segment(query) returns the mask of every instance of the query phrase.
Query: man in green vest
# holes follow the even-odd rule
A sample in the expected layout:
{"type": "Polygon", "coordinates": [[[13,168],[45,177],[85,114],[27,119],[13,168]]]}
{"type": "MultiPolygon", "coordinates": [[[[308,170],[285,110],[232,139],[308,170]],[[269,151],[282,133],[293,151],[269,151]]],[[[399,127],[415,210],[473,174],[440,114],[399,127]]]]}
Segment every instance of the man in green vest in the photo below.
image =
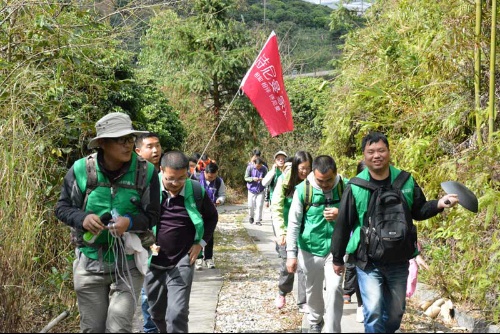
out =
{"type": "Polygon", "coordinates": [[[97,153],[76,161],[65,176],[60,197],[56,205],[55,212],[57,218],[72,228],[75,232],[76,246],[76,259],[73,265],[74,285],[78,301],[80,316],[81,332],[132,332],[132,322],[144,278],[141,269],[146,263],[136,263],[133,254],[125,253],[123,237],[126,231],[139,233],[152,228],[158,221],[160,212],[159,199],[159,182],[153,165],[139,157],[134,151],[135,136],[144,132],[134,130],[129,116],[123,113],[115,112],[105,116],[96,123],[97,136],[88,143],[88,149],[97,149],[97,153]],[[143,175],[139,182],[138,175],[143,175]]]}
{"type": "Polygon", "coordinates": [[[287,260],[286,264],[288,272],[293,273],[297,271],[297,261],[300,262],[306,278],[306,301],[308,308],[309,333],[320,333],[324,327],[324,333],[341,333],[341,320],[344,304],[343,299],[342,278],[334,274],[330,246],[332,234],[335,228],[341,194],[347,181],[337,174],[337,167],[333,157],[322,155],[315,158],[312,165],[312,172],[307,176],[306,180],[298,184],[294,193],[288,217],[288,226],[286,240],[287,260]],[[323,297],[323,283],[326,283],[326,297],[323,297]]]}
{"type": "Polygon", "coordinates": [[[188,333],[189,302],[194,272],[194,264],[201,250],[212,237],[218,220],[217,209],[199,182],[188,178],[189,160],[182,152],[176,151],[165,152],[161,160],[160,184],[161,188],[161,212],[159,224],[156,228],[156,241],[145,281],[145,287],[150,308],[149,312],[159,331],[163,333],[188,333]]]}
{"type": "MultiPolygon", "coordinates": [[[[370,198],[369,190],[351,183],[346,189],[340,205],[340,213],[337,219],[337,224],[332,237],[331,248],[335,273],[340,277],[345,270],[343,257],[347,253],[353,258],[356,265],[358,282],[363,302],[365,333],[393,333],[398,330],[405,310],[405,305],[409,260],[402,256],[401,261],[383,263],[375,261],[367,254],[365,242],[359,242],[362,238],[361,228],[364,224],[370,198]]],[[[374,132],[364,137],[362,141],[362,150],[366,167],[357,177],[375,184],[379,187],[389,188],[401,171],[390,164],[391,159],[388,140],[382,133],[374,132]]],[[[428,219],[442,212],[444,208],[450,208],[458,203],[458,198],[456,194],[448,194],[437,200],[427,201],[424,194],[411,175],[400,189],[411,213],[411,217],[415,220],[423,220],[428,219]]]]}

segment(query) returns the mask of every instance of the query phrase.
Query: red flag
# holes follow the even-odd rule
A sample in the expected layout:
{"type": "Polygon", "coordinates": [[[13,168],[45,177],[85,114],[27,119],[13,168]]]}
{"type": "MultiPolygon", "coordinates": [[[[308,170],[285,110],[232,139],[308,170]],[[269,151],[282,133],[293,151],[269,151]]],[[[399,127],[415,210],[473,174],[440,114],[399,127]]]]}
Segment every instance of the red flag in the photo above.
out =
{"type": "Polygon", "coordinates": [[[242,81],[240,87],[253,104],[259,113],[269,131],[273,137],[285,132],[292,131],[294,128],[291,108],[284,84],[276,34],[273,30],[267,41],[263,48],[242,81]]]}

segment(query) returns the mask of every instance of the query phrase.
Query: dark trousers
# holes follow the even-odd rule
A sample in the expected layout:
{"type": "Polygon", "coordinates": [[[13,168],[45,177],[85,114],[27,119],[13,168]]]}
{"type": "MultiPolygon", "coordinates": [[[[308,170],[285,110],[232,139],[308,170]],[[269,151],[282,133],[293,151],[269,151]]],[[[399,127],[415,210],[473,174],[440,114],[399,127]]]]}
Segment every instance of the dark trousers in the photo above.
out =
{"type": "Polygon", "coordinates": [[[346,268],[343,288],[345,296],[346,295],[352,296],[353,294],[357,294],[356,295],[358,306],[362,306],[362,298],[360,293],[355,264],[347,263],[346,261],[345,266],[346,268]]]}
{"type": "MultiPolygon", "coordinates": [[[[295,275],[294,273],[288,273],[286,266],[286,245],[277,245],[277,249],[278,253],[282,260],[279,275],[279,281],[278,285],[279,289],[279,294],[283,296],[289,293],[293,290],[294,279],[295,275]]],[[[299,263],[297,270],[298,288],[298,294],[297,305],[301,305],[306,304],[306,281],[304,273],[299,263]]]]}
{"type": "Polygon", "coordinates": [[[214,237],[212,237],[207,243],[203,250],[205,260],[212,259],[213,257],[214,239],[214,237]]]}
{"type": "Polygon", "coordinates": [[[189,254],[186,254],[179,262],[176,266],[167,268],[151,265],[145,277],[145,288],[147,293],[149,306],[149,312],[156,326],[161,333],[188,333],[189,302],[194,272],[194,268],[189,261],[189,254]]]}

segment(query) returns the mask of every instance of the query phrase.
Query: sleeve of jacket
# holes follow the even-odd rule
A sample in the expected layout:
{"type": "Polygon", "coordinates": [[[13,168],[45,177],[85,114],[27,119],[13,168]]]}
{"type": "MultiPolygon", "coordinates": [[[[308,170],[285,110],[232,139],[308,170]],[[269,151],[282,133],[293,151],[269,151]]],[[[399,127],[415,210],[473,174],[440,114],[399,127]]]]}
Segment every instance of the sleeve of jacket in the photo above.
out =
{"type": "Polygon", "coordinates": [[[159,178],[156,172],[152,177],[151,181],[149,185],[145,190],[141,198],[141,209],[139,213],[132,216],[133,225],[132,229],[136,231],[144,231],[150,229],[158,223],[160,216],[160,211],[161,207],[160,202],[160,189],[159,178]]]}
{"type": "Polygon", "coordinates": [[[425,220],[435,216],[439,213],[445,209],[438,209],[437,205],[439,200],[433,200],[427,201],[425,195],[422,190],[419,186],[415,180],[414,182],[413,202],[412,211],[412,218],[418,221],[425,220]]]}
{"type": "Polygon", "coordinates": [[[221,184],[220,182],[220,186],[218,190],[218,195],[217,200],[219,200],[221,205],[225,203],[226,197],[226,187],[224,182],[222,178],[220,178],[221,184]]]}
{"type": "Polygon", "coordinates": [[[350,185],[348,185],[343,193],[339,208],[339,212],[334,230],[332,236],[331,247],[331,251],[333,259],[333,263],[336,265],[343,265],[344,263],[343,258],[346,252],[346,248],[349,241],[351,232],[357,224],[359,220],[355,202],[350,185]]]}
{"type": "Polygon", "coordinates": [[[270,185],[276,173],[276,170],[274,166],[267,172],[267,173],[265,176],[262,181],[262,185],[265,186],[265,187],[270,185]]]}
{"type": "Polygon", "coordinates": [[[209,241],[212,237],[218,221],[218,214],[217,210],[215,206],[210,199],[209,196],[206,195],[203,197],[202,210],[201,214],[204,222],[204,234],[202,239],[205,243],[209,241]]]}
{"type": "Polygon", "coordinates": [[[303,217],[303,203],[299,196],[298,191],[295,190],[291,205],[288,218],[288,223],[286,243],[287,258],[297,258],[298,246],[297,248],[298,238],[300,233],[303,217]]]}
{"type": "Polygon", "coordinates": [[[86,216],[90,214],[90,212],[86,212],[81,209],[84,201],[84,195],[80,190],[76,181],[73,167],[71,167],[66,174],[63,180],[63,184],[61,188],[61,193],[55,207],[55,216],[65,224],[78,230],[83,230],[83,222],[86,216]]]}
{"type": "Polygon", "coordinates": [[[252,182],[253,180],[252,176],[251,175],[252,166],[250,165],[248,165],[246,169],[244,178],[246,182],[252,182]]]}
{"type": "Polygon", "coordinates": [[[277,237],[287,234],[286,230],[284,217],[284,213],[285,193],[283,190],[283,177],[279,177],[277,181],[276,186],[273,193],[273,196],[271,200],[271,205],[272,219],[273,229],[277,237]]]}

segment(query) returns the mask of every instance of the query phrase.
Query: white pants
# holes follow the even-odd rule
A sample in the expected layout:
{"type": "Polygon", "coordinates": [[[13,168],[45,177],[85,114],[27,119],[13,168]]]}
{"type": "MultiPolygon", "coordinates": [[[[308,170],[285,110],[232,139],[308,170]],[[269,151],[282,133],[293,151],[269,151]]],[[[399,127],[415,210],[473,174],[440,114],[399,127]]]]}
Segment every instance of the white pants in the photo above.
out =
{"type": "Polygon", "coordinates": [[[310,325],[319,324],[324,319],[323,333],[341,333],[341,320],[344,306],[342,284],[343,277],[336,274],[333,269],[332,257],[331,253],[324,257],[314,255],[308,252],[299,249],[298,256],[298,262],[301,263],[306,277],[306,299],[309,310],[308,321],[310,325]],[[326,291],[323,297],[323,283],[326,283],[326,291]]]}
{"type": "Polygon", "coordinates": [[[265,196],[265,191],[255,194],[249,191],[248,192],[248,202],[249,218],[254,218],[255,223],[256,222],[261,222],[262,220],[263,207],[265,196]]]}

